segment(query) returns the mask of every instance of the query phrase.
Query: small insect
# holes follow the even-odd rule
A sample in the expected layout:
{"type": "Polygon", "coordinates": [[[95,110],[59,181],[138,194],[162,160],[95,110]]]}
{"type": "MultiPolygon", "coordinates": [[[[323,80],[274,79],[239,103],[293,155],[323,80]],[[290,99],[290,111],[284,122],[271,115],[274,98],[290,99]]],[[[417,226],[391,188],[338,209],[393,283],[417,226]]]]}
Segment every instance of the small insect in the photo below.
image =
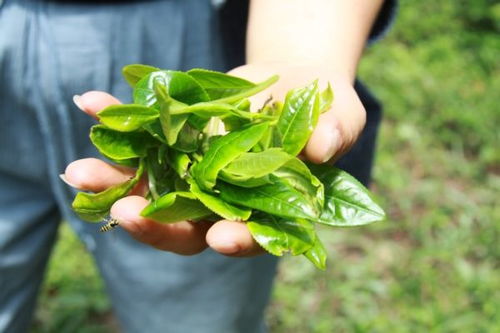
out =
{"type": "Polygon", "coordinates": [[[105,225],[101,227],[99,231],[101,232],[105,232],[109,231],[113,229],[117,226],[119,225],[119,221],[113,218],[109,217],[109,218],[104,219],[105,225]]]}

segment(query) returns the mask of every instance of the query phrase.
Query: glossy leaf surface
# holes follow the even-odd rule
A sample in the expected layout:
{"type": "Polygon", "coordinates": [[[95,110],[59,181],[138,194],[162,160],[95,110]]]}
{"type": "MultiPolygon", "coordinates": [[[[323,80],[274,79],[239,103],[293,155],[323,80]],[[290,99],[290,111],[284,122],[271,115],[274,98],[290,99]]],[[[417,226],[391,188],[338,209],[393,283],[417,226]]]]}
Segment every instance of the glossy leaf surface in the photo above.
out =
{"type": "Polygon", "coordinates": [[[318,268],[325,271],[326,267],[327,252],[326,250],[320,239],[316,236],[316,238],[313,246],[308,250],[304,253],[304,256],[318,268]]]}
{"type": "Polygon", "coordinates": [[[173,223],[181,221],[193,221],[212,214],[212,211],[205,207],[194,195],[189,192],[171,192],[154,201],[144,208],[140,215],[162,223],[173,223]]]}
{"type": "Polygon", "coordinates": [[[129,84],[131,87],[135,87],[135,86],[142,78],[151,73],[157,71],[161,70],[160,69],[155,67],[146,65],[138,64],[133,64],[125,66],[122,70],[122,73],[125,79],[129,84]]]}
{"type": "Polygon", "coordinates": [[[97,113],[100,122],[109,128],[117,131],[128,132],[138,130],[144,125],[153,121],[159,117],[159,112],[152,108],[136,104],[124,104],[120,105],[111,105],[97,113]]]}
{"type": "Polygon", "coordinates": [[[313,225],[311,222],[303,219],[290,220],[286,219],[277,219],[271,216],[269,216],[259,219],[253,219],[246,224],[254,239],[265,249],[272,254],[277,256],[281,256],[286,252],[290,252],[294,255],[300,255],[312,248],[314,244],[315,236],[313,225]]]}
{"type": "Polygon", "coordinates": [[[320,104],[319,109],[321,114],[322,113],[328,111],[332,104],[334,99],[334,95],[330,83],[328,83],[328,85],[326,89],[320,94],[320,104]]]}
{"type": "Polygon", "coordinates": [[[240,101],[245,98],[252,96],[266,89],[277,81],[279,77],[275,75],[266,80],[257,84],[253,87],[249,89],[243,91],[237,94],[225,97],[215,100],[216,102],[221,103],[236,103],[240,101]]]}
{"type": "Polygon", "coordinates": [[[211,100],[218,99],[238,94],[254,87],[255,87],[255,84],[247,80],[219,72],[212,71],[204,69],[193,69],[186,72],[191,76],[206,90],[211,100]]]}
{"type": "Polygon", "coordinates": [[[111,187],[104,191],[97,193],[93,193],[79,192],[76,196],[72,204],[72,208],[78,215],[81,219],[91,222],[101,222],[109,213],[109,211],[114,202],[126,196],[134,187],[138,182],[143,173],[144,169],[141,163],[141,166],[133,178],[121,184],[111,187]]]}
{"type": "Polygon", "coordinates": [[[243,208],[237,207],[231,204],[212,194],[202,191],[195,182],[192,181],[190,189],[196,198],[202,202],[205,206],[218,215],[226,219],[234,221],[243,221],[248,219],[251,214],[251,210],[243,208]]]}
{"type": "Polygon", "coordinates": [[[205,90],[190,76],[188,74],[178,71],[166,70],[168,71],[157,71],[149,74],[138,82],[134,90],[134,103],[149,106],[155,105],[156,101],[154,86],[158,84],[166,87],[169,96],[178,101],[189,105],[200,102],[208,101],[209,97],[205,90]]]}
{"type": "Polygon", "coordinates": [[[303,149],[312,133],[317,123],[319,115],[319,103],[317,81],[303,88],[295,89],[291,91],[287,94],[281,114],[277,124],[277,131],[280,135],[282,148],[290,154],[295,156],[303,149]]]}
{"type": "Polygon", "coordinates": [[[272,148],[270,149],[256,153],[250,152],[242,154],[231,162],[231,163],[223,169],[227,173],[244,178],[257,178],[262,177],[271,173],[286,163],[294,157],[286,153],[280,148],[272,148]]]}
{"type": "Polygon", "coordinates": [[[220,192],[220,197],[224,200],[230,203],[236,204],[286,218],[295,218],[316,219],[319,214],[314,205],[303,195],[287,184],[281,181],[275,177],[271,177],[273,183],[254,188],[250,190],[222,182],[219,182],[217,188],[220,192]]]}
{"type": "Polygon", "coordinates": [[[120,132],[112,130],[102,125],[94,125],[91,130],[90,138],[92,142],[103,155],[112,159],[119,160],[123,160],[145,156],[148,148],[156,145],[156,141],[146,132],[120,132]]]}
{"type": "Polygon", "coordinates": [[[339,169],[323,165],[311,166],[311,170],[315,173],[325,186],[325,202],[324,209],[318,221],[325,224],[337,226],[354,226],[367,224],[385,219],[385,214],[381,207],[375,203],[367,189],[357,180],[346,172],[339,169]]]}
{"type": "Polygon", "coordinates": [[[243,153],[248,151],[256,144],[267,129],[269,125],[268,123],[262,123],[246,128],[232,132],[215,140],[209,147],[202,160],[192,168],[192,174],[200,187],[205,190],[211,190],[215,184],[217,176],[220,170],[227,166],[231,162],[243,153]]]}

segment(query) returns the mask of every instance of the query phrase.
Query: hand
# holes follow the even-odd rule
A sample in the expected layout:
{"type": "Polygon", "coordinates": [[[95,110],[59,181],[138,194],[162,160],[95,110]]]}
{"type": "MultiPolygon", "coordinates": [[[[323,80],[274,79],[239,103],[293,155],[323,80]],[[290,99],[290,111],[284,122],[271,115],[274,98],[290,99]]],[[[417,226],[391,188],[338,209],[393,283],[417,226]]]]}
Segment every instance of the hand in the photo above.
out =
{"type": "MultiPolygon", "coordinates": [[[[142,182],[132,191],[131,195],[115,202],[111,209],[111,216],[119,221],[121,226],[133,237],[139,241],[159,249],[185,255],[192,255],[201,252],[209,246],[214,250],[225,255],[239,257],[258,255],[265,252],[253,239],[244,223],[223,220],[215,223],[201,222],[190,222],[184,221],[172,224],[161,224],[141,216],[140,213],[149,202],[140,195],[145,193],[146,182],[142,182]]],[[[94,158],[88,158],[75,161],[68,165],[65,172],[65,178],[67,182],[78,189],[96,192],[102,191],[111,186],[124,182],[135,174],[135,170],[119,166],[115,166],[94,158]]],[[[75,98],[75,102],[80,109],[95,118],[97,112],[110,105],[120,103],[115,97],[103,92],[92,91],[75,98]]]]}
{"type": "Polygon", "coordinates": [[[319,78],[319,86],[321,90],[326,88],[329,81],[334,93],[334,101],[330,110],[320,116],[317,126],[303,152],[305,158],[314,163],[322,163],[336,160],[350,149],[358,138],[365,125],[366,119],[366,112],[353,86],[352,80],[347,74],[336,72],[322,66],[306,65],[292,65],[284,63],[269,63],[265,64],[251,64],[238,67],[228,73],[233,75],[243,77],[255,82],[261,81],[274,74],[280,74],[280,80],[265,91],[252,97],[252,106],[258,109],[271,97],[275,100],[283,101],[287,92],[291,89],[304,86],[319,78]]]}
{"type": "MultiPolygon", "coordinates": [[[[303,86],[316,78],[320,78],[320,87],[326,87],[326,81],[330,82],[334,90],[335,100],[330,110],[322,114],[316,128],[303,153],[307,159],[315,163],[320,163],[337,158],[352,146],[364,126],[365,118],[365,111],[349,79],[326,70],[309,66],[293,66],[271,64],[267,65],[247,65],[236,68],[231,73],[257,82],[277,73],[280,74],[280,80],[269,89],[254,97],[252,103],[254,107],[261,107],[271,94],[274,99],[283,100],[287,91],[293,88],[303,86]]],[[[214,250],[225,255],[240,257],[257,255],[265,252],[253,239],[244,223],[223,220],[215,223],[201,222],[196,223],[184,221],[173,224],[160,224],[139,215],[148,202],[141,194],[145,193],[145,186],[143,182],[136,187],[131,195],[115,202],[111,210],[111,216],[120,221],[120,225],[136,239],[159,249],[185,255],[192,255],[200,252],[209,246],[214,250]]],[[[67,168],[65,174],[66,180],[75,187],[84,190],[98,192],[128,179],[136,172],[129,168],[114,166],[97,159],[82,159],[71,163],[67,168]]],[[[89,92],[75,99],[75,103],[85,112],[94,118],[97,112],[109,105],[120,103],[115,97],[103,92],[89,92]]]]}

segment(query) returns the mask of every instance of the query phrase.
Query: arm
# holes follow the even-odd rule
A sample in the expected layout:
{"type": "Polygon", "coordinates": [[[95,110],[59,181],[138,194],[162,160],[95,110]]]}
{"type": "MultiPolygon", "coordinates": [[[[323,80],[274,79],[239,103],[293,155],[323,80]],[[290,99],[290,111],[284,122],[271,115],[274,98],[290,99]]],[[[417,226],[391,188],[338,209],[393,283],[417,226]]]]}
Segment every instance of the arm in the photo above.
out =
{"type": "Polygon", "coordinates": [[[384,0],[252,0],[247,35],[247,65],[234,69],[232,73],[257,81],[269,75],[278,73],[282,79],[264,95],[258,96],[254,101],[258,106],[271,94],[278,99],[283,99],[285,94],[289,89],[302,86],[317,78],[325,88],[328,81],[334,88],[335,100],[331,110],[321,116],[319,123],[303,153],[311,162],[320,163],[337,159],[355,143],[365,124],[366,113],[353,87],[357,66],[372,26],[384,0]]]}
{"type": "Polygon", "coordinates": [[[252,0],[250,10],[247,37],[247,63],[251,64],[272,63],[278,63],[319,67],[325,70],[343,75],[354,81],[357,66],[373,23],[384,0],[252,0]]]}

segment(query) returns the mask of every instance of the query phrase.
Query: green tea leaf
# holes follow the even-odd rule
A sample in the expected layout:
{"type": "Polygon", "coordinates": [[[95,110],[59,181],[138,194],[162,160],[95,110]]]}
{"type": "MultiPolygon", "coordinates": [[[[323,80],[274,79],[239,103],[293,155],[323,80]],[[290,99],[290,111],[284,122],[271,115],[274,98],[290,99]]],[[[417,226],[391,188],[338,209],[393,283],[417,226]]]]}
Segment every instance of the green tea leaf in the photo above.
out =
{"type": "Polygon", "coordinates": [[[346,172],[330,166],[320,165],[315,165],[310,168],[318,177],[325,186],[325,203],[323,212],[317,222],[330,225],[339,226],[353,226],[362,225],[384,220],[386,216],[382,208],[375,203],[371,196],[370,192],[357,180],[346,172]]]}
{"type": "Polygon", "coordinates": [[[187,176],[188,168],[191,162],[191,161],[188,154],[180,152],[174,149],[169,149],[167,155],[167,161],[171,168],[172,167],[179,176],[179,177],[183,179],[187,176]]]}
{"type": "Polygon", "coordinates": [[[125,79],[129,84],[132,88],[144,77],[149,74],[156,71],[157,71],[161,70],[158,68],[146,65],[138,64],[133,64],[125,66],[122,70],[122,73],[125,79]]]}
{"type": "Polygon", "coordinates": [[[226,182],[240,187],[249,188],[259,187],[260,186],[273,183],[268,175],[256,178],[244,177],[228,173],[223,170],[221,170],[217,178],[226,182]]]}
{"type": "Polygon", "coordinates": [[[315,240],[315,234],[312,222],[302,219],[291,220],[285,219],[277,219],[272,216],[267,216],[260,219],[257,218],[247,222],[247,226],[254,239],[265,249],[272,254],[277,256],[281,256],[286,252],[290,252],[294,255],[300,255],[312,248],[315,240]]]}
{"type": "Polygon", "coordinates": [[[158,71],[150,73],[138,82],[134,90],[134,103],[148,106],[152,106],[156,104],[156,96],[154,88],[155,85],[161,85],[165,87],[169,96],[178,101],[189,105],[201,102],[209,101],[209,96],[196,80],[187,74],[179,71],[165,70],[167,71],[158,71]]]}
{"type": "Polygon", "coordinates": [[[191,169],[192,175],[200,187],[205,190],[211,190],[215,184],[217,176],[220,170],[227,166],[231,162],[243,153],[248,151],[257,143],[268,128],[269,123],[261,123],[241,130],[234,131],[215,140],[211,143],[208,150],[201,161],[191,169]]]}
{"type": "Polygon", "coordinates": [[[322,92],[321,93],[319,97],[320,99],[320,104],[319,109],[320,113],[322,113],[328,111],[332,104],[334,99],[334,94],[332,89],[330,83],[328,83],[328,87],[322,92]]]}
{"type": "Polygon", "coordinates": [[[288,161],[280,168],[273,172],[273,174],[308,198],[315,206],[318,211],[321,210],[324,204],[324,187],[317,177],[312,174],[307,165],[298,158],[294,157],[288,161]]]}
{"type": "Polygon", "coordinates": [[[214,100],[238,94],[255,87],[255,84],[244,79],[219,72],[202,69],[193,69],[186,72],[191,76],[206,90],[210,97],[210,100],[214,100]]]}
{"type": "Polygon", "coordinates": [[[262,152],[254,153],[253,152],[243,153],[224,168],[224,172],[237,176],[251,178],[258,178],[269,174],[276,170],[294,157],[286,153],[280,148],[272,148],[262,152]]]}
{"type": "Polygon", "coordinates": [[[240,101],[245,98],[252,96],[266,89],[273,84],[279,79],[279,76],[275,75],[262,82],[257,84],[253,87],[236,94],[218,99],[214,100],[215,102],[222,103],[235,103],[240,101]]]}
{"type": "Polygon", "coordinates": [[[194,195],[188,192],[171,192],[152,202],[142,210],[141,215],[142,216],[149,218],[161,223],[173,223],[183,221],[190,221],[199,219],[212,214],[212,211],[207,208],[199,201],[198,201],[194,195]]]}
{"type": "Polygon", "coordinates": [[[91,128],[90,138],[93,144],[94,144],[101,154],[114,160],[125,160],[145,156],[149,147],[156,146],[157,142],[146,132],[119,132],[108,128],[103,125],[96,125],[91,128]]]}
{"type": "Polygon", "coordinates": [[[251,214],[251,210],[234,206],[230,204],[216,196],[212,194],[207,193],[201,190],[195,182],[191,182],[190,185],[191,185],[190,190],[195,196],[199,200],[208,208],[215,213],[220,216],[226,219],[234,221],[243,221],[248,219],[251,214]]]}
{"type": "Polygon", "coordinates": [[[144,125],[153,121],[159,117],[159,112],[152,108],[136,104],[114,105],[109,106],[97,113],[100,122],[111,129],[123,132],[127,132],[134,131],[141,128],[144,125]]]}
{"type": "Polygon", "coordinates": [[[314,246],[312,247],[304,253],[304,256],[318,268],[322,270],[326,270],[326,264],[327,254],[326,250],[324,246],[316,234],[316,240],[315,238],[314,246]]]}
{"type": "Polygon", "coordinates": [[[188,114],[176,115],[172,115],[172,110],[173,110],[185,107],[185,104],[179,102],[175,100],[169,96],[165,87],[157,83],[154,88],[158,103],[160,107],[160,121],[163,132],[167,140],[168,145],[173,146],[177,141],[179,133],[184,126],[189,116],[188,114]]]}
{"type": "Polygon", "coordinates": [[[222,182],[218,182],[217,189],[220,190],[220,197],[227,202],[262,211],[270,214],[292,219],[299,218],[310,219],[314,220],[318,217],[319,213],[314,205],[302,194],[278,178],[271,175],[271,179],[274,183],[253,188],[250,190],[222,182]]]}
{"type": "Polygon", "coordinates": [[[295,156],[303,149],[312,133],[317,123],[319,115],[319,103],[317,81],[315,81],[306,87],[292,90],[287,94],[281,114],[277,124],[277,131],[281,138],[281,143],[284,150],[290,154],[295,156]]]}
{"type": "Polygon", "coordinates": [[[104,191],[97,193],[92,193],[78,192],[72,204],[72,208],[78,216],[84,220],[91,222],[101,222],[109,213],[109,211],[114,202],[126,196],[134,187],[142,176],[144,169],[142,162],[135,176],[129,180],[121,184],[109,188],[104,191]]]}

